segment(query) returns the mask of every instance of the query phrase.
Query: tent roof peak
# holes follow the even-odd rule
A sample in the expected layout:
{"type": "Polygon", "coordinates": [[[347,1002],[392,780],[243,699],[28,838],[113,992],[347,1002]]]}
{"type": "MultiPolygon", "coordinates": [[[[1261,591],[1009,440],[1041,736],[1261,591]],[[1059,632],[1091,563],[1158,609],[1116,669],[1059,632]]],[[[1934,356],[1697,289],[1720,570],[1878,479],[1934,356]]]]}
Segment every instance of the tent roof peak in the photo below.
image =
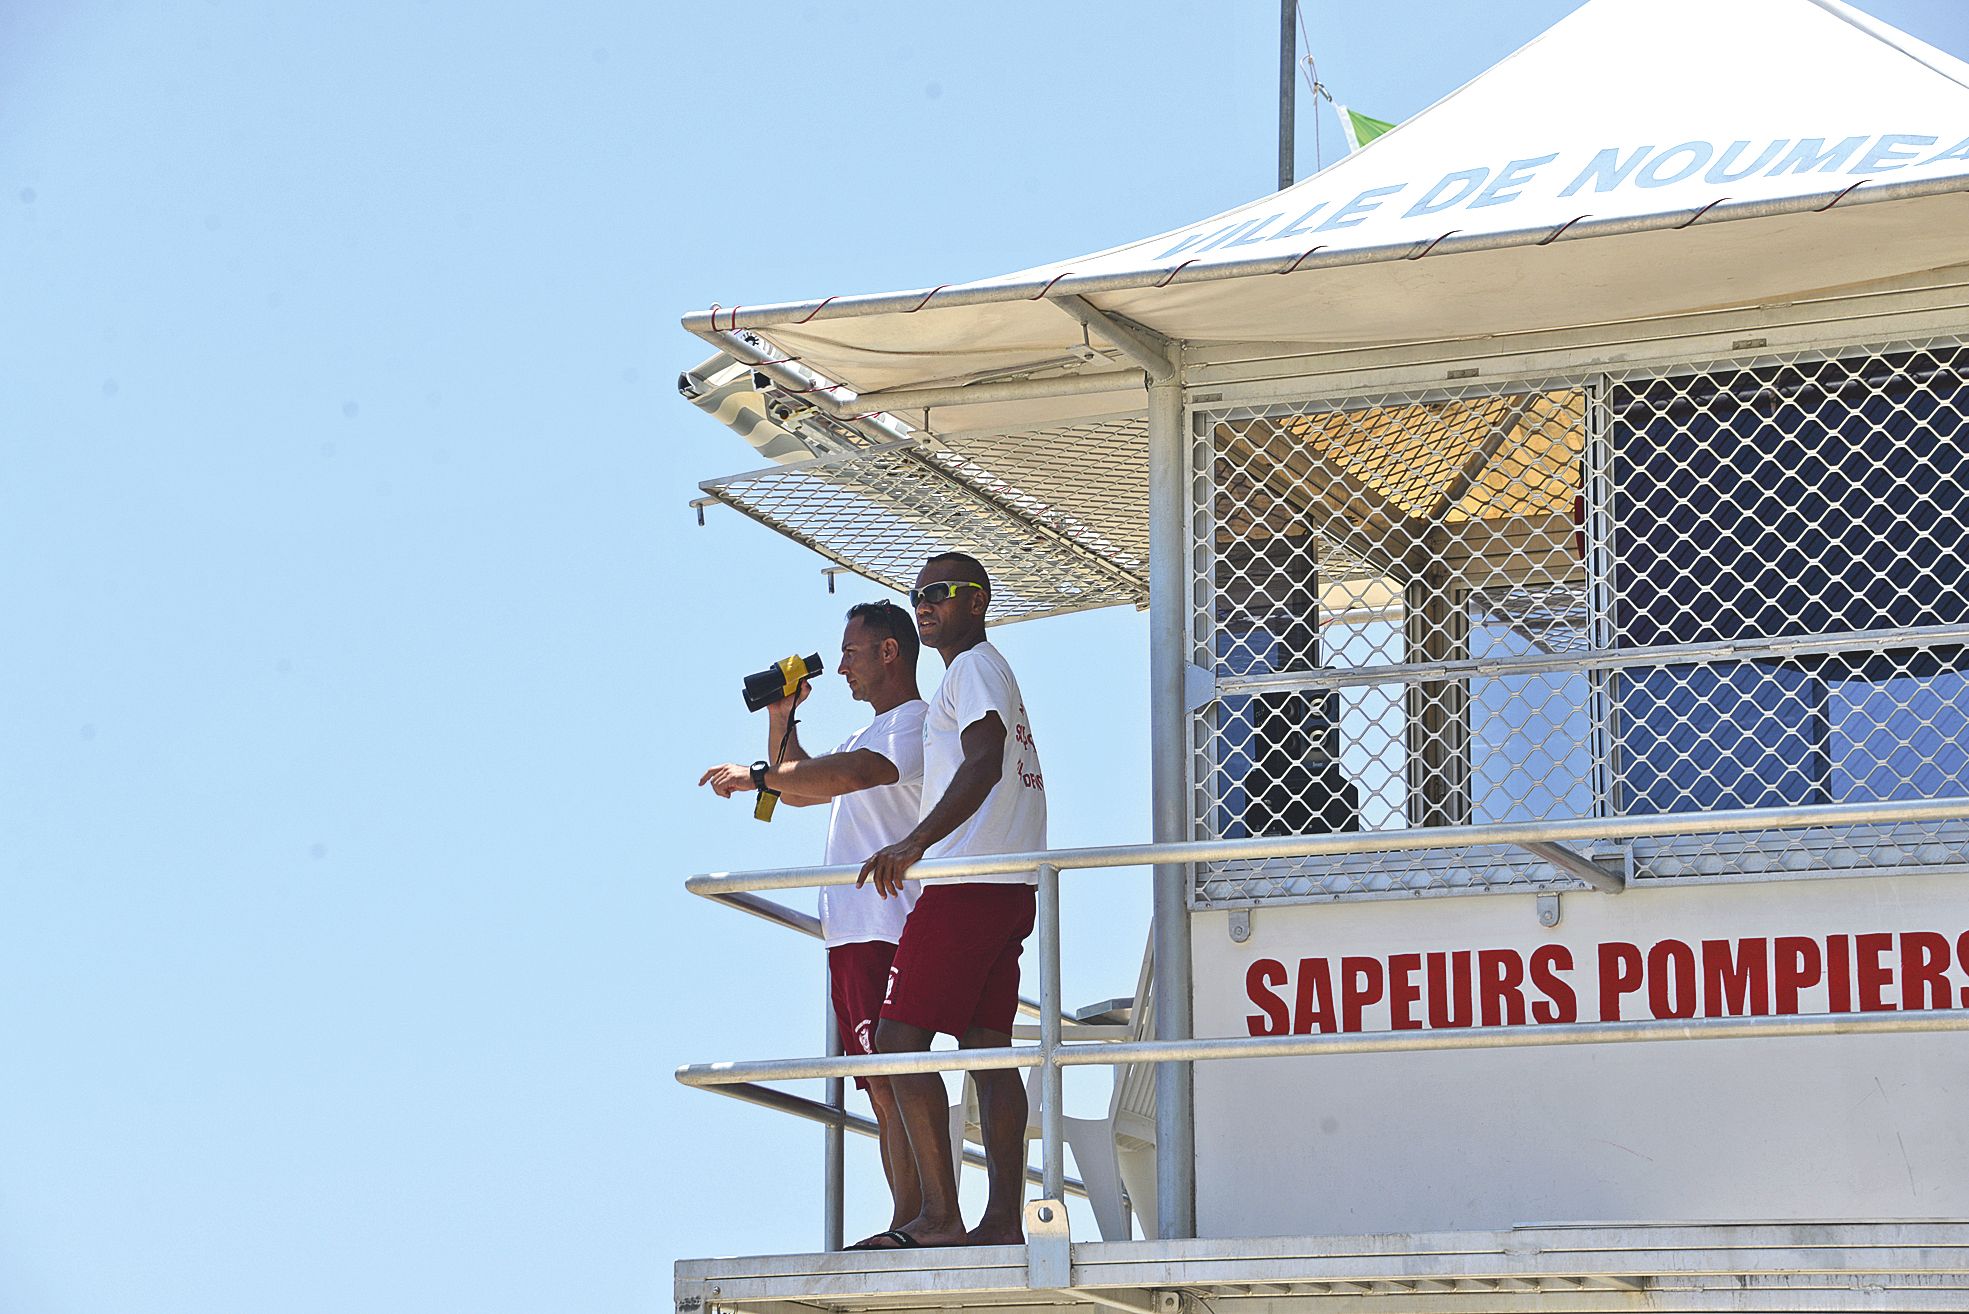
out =
{"type": "MultiPolygon", "coordinates": [[[[858,397],[1149,365],[1128,341],[1102,340],[1088,310],[1154,339],[1201,344],[1298,342],[1320,351],[1511,334],[1765,304],[1919,275],[1969,262],[1969,64],[1833,0],[1594,0],[1378,140],[1292,187],[1157,236],[996,278],[906,291],[696,311],[683,320],[688,329],[742,358],[741,330],[843,387],[829,395],[848,406],[858,397]]],[[[943,401],[939,431],[1013,425],[981,398],[966,407],[943,401]]],[[[1039,419],[1047,423],[1122,409],[1086,389],[1039,419]]]]}

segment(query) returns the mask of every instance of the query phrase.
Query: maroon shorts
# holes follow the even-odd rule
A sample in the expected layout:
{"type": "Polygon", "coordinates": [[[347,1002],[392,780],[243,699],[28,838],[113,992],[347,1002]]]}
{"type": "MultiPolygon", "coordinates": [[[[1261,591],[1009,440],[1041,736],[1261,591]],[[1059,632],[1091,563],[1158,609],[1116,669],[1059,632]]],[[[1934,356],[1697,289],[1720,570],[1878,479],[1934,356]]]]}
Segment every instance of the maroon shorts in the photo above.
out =
{"type": "Polygon", "coordinates": [[[926,885],[907,919],[889,976],[880,1016],[960,1038],[974,1029],[1010,1034],[1017,1011],[1020,955],[1023,942],[1034,927],[1037,889],[1030,884],[964,883],[926,885]]]}
{"type": "MultiPolygon", "coordinates": [[[[882,1005],[884,992],[897,947],[893,942],[875,940],[836,945],[827,950],[831,997],[843,1054],[875,1054],[874,1031],[882,1005]]],[[[856,1087],[867,1089],[866,1079],[855,1078],[856,1087]]]]}

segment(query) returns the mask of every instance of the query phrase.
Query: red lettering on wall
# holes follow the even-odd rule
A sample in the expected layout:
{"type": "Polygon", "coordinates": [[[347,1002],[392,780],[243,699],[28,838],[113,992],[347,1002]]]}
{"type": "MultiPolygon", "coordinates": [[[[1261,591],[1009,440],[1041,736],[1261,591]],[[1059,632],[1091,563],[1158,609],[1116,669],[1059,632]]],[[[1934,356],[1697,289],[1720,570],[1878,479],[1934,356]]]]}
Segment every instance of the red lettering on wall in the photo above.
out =
{"type": "Polygon", "coordinates": [[[1427,1014],[1429,1027],[1435,1029],[1469,1028],[1473,1023],[1472,956],[1469,950],[1459,950],[1452,953],[1430,953],[1426,955],[1427,1014]]]}
{"type": "Polygon", "coordinates": [[[1542,1023],[1570,1023],[1578,1021],[1578,1008],[1576,992],[1560,973],[1570,972],[1574,965],[1571,949],[1561,944],[1545,944],[1534,950],[1530,960],[1530,973],[1533,984],[1545,997],[1532,1004],[1532,1015],[1535,1021],[1542,1023]]]}
{"type": "Polygon", "coordinates": [[[1363,1014],[1366,1007],[1381,1000],[1384,990],[1382,962],[1376,957],[1346,956],[1341,961],[1343,1031],[1351,1033],[1363,1031],[1363,1014]]]}
{"type": "Polygon", "coordinates": [[[1701,950],[1704,984],[1704,1016],[1766,1016],[1770,1010],[1770,988],[1766,938],[1756,937],[1735,942],[1724,940],[1703,940],[1701,950]]]}
{"type": "Polygon", "coordinates": [[[1519,952],[1509,949],[1486,949],[1477,953],[1481,1023],[1485,1028],[1502,1024],[1523,1025],[1526,1020],[1526,1003],[1522,989],[1525,975],[1525,965],[1519,952]]]}
{"type": "Polygon", "coordinates": [[[1248,1032],[1253,1036],[1273,1036],[1287,1034],[1290,1029],[1291,1020],[1284,999],[1271,988],[1284,985],[1289,978],[1287,970],[1282,962],[1272,959],[1258,959],[1249,966],[1246,975],[1246,996],[1262,1010],[1261,1014],[1247,1015],[1248,1032]]]}
{"type": "Polygon", "coordinates": [[[1325,1034],[1335,1032],[1333,987],[1328,962],[1323,958],[1305,958],[1300,960],[1293,1021],[1294,1034],[1310,1034],[1315,1031],[1325,1034]]]}
{"type": "Polygon", "coordinates": [[[1948,981],[1949,943],[1946,937],[1935,931],[1905,932],[1900,939],[1900,970],[1902,986],[1902,1009],[1912,1011],[1948,1009],[1952,1003],[1952,991],[1948,981]]]}
{"type": "Polygon", "coordinates": [[[1388,986],[1387,991],[1390,1014],[1390,1026],[1392,1030],[1420,1029],[1423,1023],[1414,1015],[1413,1006],[1421,999],[1421,989],[1413,979],[1421,967],[1422,955],[1414,953],[1392,955],[1388,961],[1388,986]]]}
{"type": "Polygon", "coordinates": [[[1895,1011],[1897,1006],[1886,998],[1886,991],[1893,984],[1894,976],[1892,967],[1882,962],[1882,956],[1892,949],[1894,937],[1891,933],[1866,933],[1856,937],[1857,976],[1860,1012],[1895,1011]]]}
{"type": "Polygon", "coordinates": [[[1599,975],[1600,1021],[1616,1021],[1622,1019],[1621,997],[1639,990],[1643,980],[1643,960],[1638,946],[1625,942],[1605,942],[1599,945],[1599,975]]]}
{"type": "Polygon", "coordinates": [[[1698,1004],[1696,954],[1689,944],[1674,939],[1664,939],[1650,949],[1647,960],[1647,981],[1650,1010],[1656,1019],[1694,1017],[1698,1004]]]}
{"type": "MultiPolygon", "coordinates": [[[[1961,934],[1956,943],[1956,961],[1963,966],[1965,971],[1969,971],[1969,930],[1961,934]]],[[[1964,1007],[1969,1007],[1969,986],[1965,986],[1961,992],[1960,1001],[1964,1007]]]]}
{"type": "Polygon", "coordinates": [[[1822,977],[1822,957],[1818,941],[1812,937],[1782,936],[1774,941],[1776,996],[1776,1012],[1781,1015],[1798,1014],[1800,991],[1817,985],[1822,977]]]}
{"type": "Polygon", "coordinates": [[[1834,1013],[1853,1012],[1851,986],[1850,937],[1843,934],[1827,936],[1825,958],[1828,993],[1828,1011],[1834,1013]]]}
{"type": "Polygon", "coordinates": [[[1716,1018],[1833,1013],[1969,1009],[1969,990],[1956,984],[1969,972],[1969,932],[1910,930],[1693,940],[1666,938],[1647,946],[1615,940],[1595,945],[1597,980],[1576,980],[1576,959],[1587,947],[1548,942],[1525,950],[1507,947],[1299,958],[1253,960],[1244,971],[1250,1036],[1356,1033],[1383,1026],[1392,1031],[1575,1023],[1593,1010],[1590,998],[1597,987],[1599,1020],[1612,1021],[1641,1014],[1641,1004],[1625,1005],[1635,995],[1654,1019],[1716,1018]]]}

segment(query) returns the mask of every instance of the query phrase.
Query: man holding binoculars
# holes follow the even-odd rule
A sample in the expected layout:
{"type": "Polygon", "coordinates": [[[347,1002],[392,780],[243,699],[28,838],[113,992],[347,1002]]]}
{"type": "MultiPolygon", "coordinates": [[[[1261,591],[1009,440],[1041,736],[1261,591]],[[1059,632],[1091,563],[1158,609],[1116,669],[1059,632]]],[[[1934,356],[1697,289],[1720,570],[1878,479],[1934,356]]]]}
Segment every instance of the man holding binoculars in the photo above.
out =
{"type": "MultiPolygon", "coordinates": [[[[877,722],[826,758],[806,758],[789,736],[793,710],[804,696],[814,660],[793,657],[747,681],[749,703],[784,693],[772,708],[769,744],[793,745],[773,763],[714,767],[702,778],[722,796],[747,789],[776,790],[794,805],[836,799],[826,862],[863,864],[856,887],[828,887],[823,894],[823,921],[852,894],[864,897],[855,914],[885,927],[880,950],[845,945],[828,950],[845,1047],[861,1052],[927,1052],[938,1032],[955,1036],[961,1049],[1008,1047],[1018,1002],[1019,958],[1036,919],[1035,874],[928,878],[921,892],[906,873],[921,859],[1045,850],[1047,810],[1042,769],[1017,681],[1002,654],[985,639],[991,582],[981,563],[966,554],[946,553],[929,558],[910,593],[917,625],[891,603],[852,608],[841,663],[853,692],[876,706],[877,722]],[[874,989],[874,1010],[843,1000],[842,973],[833,966],[845,948],[880,957],[884,981],[874,989]],[[845,829],[841,818],[853,801],[909,788],[911,807],[883,811],[879,823],[845,829]],[[941,654],[947,671],[929,705],[917,700],[914,665],[918,637],[941,654]],[[897,731],[878,748],[868,736],[907,708],[917,739],[906,747],[897,731]]],[[[1028,1107],[1022,1079],[1014,1069],[973,1072],[987,1161],[988,1199],[978,1226],[966,1230],[959,1212],[945,1085],[937,1072],[900,1075],[867,1083],[881,1124],[883,1160],[895,1200],[894,1225],[852,1248],[869,1249],[1020,1243],[1028,1107]]]]}
{"type": "MultiPolygon", "coordinates": [[[[817,661],[790,658],[778,666],[792,692],[776,689],[755,695],[755,686],[773,682],[749,676],[746,700],[768,710],[767,761],[712,767],[700,778],[722,798],[753,789],[761,792],[760,819],[768,819],[775,800],[797,807],[832,801],[824,862],[831,865],[857,864],[909,833],[920,817],[925,705],[915,685],[919,639],[908,612],[887,601],[851,607],[843,636],[839,671],[855,700],[869,702],[875,714],[870,724],[824,756],[809,756],[796,735],[795,712],[811,692],[810,675],[819,673],[817,661]]],[[[820,915],[829,964],[830,991],[844,1052],[870,1054],[894,954],[918,891],[915,881],[890,890],[847,886],[824,887],[820,894],[820,915]]],[[[892,1227],[915,1220],[922,1208],[916,1171],[888,1078],[856,1079],[869,1096],[878,1125],[881,1157],[893,1200],[892,1227]]]]}

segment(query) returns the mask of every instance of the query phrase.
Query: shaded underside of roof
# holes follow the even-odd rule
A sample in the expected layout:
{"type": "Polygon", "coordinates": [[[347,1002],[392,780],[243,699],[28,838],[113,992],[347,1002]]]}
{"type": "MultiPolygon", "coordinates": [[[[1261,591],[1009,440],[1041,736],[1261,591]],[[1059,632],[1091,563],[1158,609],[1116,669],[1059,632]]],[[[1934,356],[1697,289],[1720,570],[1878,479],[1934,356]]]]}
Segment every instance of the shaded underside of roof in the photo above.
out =
{"type": "MultiPolygon", "coordinates": [[[[1147,446],[1144,420],[1118,417],[1048,430],[966,437],[961,447],[903,443],[775,467],[704,483],[705,491],[856,573],[903,592],[928,555],[958,547],[979,557],[993,577],[996,624],[1112,605],[1147,605],[1147,446]]],[[[1434,532],[1472,543],[1569,543],[1584,440],[1585,397],[1575,390],[1284,412],[1255,423],[1214,425],[1209,473],[1226,512],[1214,531],[1222,542],[1319,534],[1322,576],[1359,593],[1387,574],[1386,549],[1434,532]],[[1267,491],[1323,488],[1320,505],[1308,506],[1299,495],[1267,491]]]]}

